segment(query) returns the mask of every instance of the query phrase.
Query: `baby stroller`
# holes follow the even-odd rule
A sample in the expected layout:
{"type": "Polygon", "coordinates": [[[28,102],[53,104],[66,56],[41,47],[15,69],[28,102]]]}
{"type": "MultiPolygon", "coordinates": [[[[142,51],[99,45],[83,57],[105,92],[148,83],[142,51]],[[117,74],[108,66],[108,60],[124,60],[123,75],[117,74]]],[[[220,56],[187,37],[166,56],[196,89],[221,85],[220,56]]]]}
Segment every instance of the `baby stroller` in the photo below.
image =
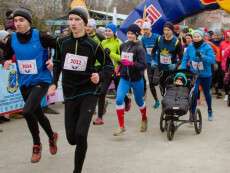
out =
{"type": "Polygon", "coordinates": [[[192,103],[195,101],[194,98],[194,84],[196,80],[197,76],[197,75],[194,74],[187,70],[176,70],[167,77],[165,82],[166,86],[166,87],[162,102],[162,111],[160,119],[160,129],[163,133],[165,130],[167,133],[167,137],[170,141],[174,138],[174,134],[178,128],[182,125],[186,123],[193,123],[194,125],[195,130],[196,134],[200,134],[202,129],[202,117],[201,112],[199,108],[197,108],[194,115],[191,112],[192,103]],[[187,79],[186,85],[182,86],[177,86],[173,85],[173,80],[175,76],[178,72],[183,72],[187,79]],[[182,116],[187,114],[189,111],[190,115],[190,116],[189,120],[181,119],[180,119],[182,116]]]}

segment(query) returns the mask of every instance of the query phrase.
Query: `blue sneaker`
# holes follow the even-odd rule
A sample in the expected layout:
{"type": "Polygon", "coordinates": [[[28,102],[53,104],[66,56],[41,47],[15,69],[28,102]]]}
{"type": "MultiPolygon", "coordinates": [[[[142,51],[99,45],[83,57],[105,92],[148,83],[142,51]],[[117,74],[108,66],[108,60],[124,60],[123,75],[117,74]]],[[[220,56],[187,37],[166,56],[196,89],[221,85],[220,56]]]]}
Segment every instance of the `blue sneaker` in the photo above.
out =
{"type": "Polygon", "coordinates": [[[212,111],[208,111],[208,121],[213,121],[213,112],[212,111]]]}
{"type": "Polygon", "coordinates": [[[156,109],[160,107],[160,101],[158,100],[156,101],[155,102],[155,103],[153,107],[155,108],[153,109],[156,109]]]}

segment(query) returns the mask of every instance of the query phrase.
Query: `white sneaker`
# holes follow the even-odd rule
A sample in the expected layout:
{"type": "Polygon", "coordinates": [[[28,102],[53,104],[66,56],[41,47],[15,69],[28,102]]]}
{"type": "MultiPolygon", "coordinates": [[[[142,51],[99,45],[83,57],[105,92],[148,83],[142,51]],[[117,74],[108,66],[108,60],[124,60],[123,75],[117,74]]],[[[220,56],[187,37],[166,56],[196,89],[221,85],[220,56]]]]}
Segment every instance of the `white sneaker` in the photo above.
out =
{"type": "Polygon", "coordinates": [[[227,102],[228,100],[228,95],[225,95],[224,100],[225,101],[227,102]]]}

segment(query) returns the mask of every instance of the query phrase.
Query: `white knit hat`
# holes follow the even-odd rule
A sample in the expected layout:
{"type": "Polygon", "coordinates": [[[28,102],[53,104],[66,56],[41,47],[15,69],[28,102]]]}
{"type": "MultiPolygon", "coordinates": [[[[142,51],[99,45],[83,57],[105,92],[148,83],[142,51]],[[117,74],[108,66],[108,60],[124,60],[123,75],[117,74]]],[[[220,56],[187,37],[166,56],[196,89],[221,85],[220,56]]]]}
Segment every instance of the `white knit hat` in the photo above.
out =
{"type": "Polygon", "coordinates": [[[96,23],[95,19],[91,19],[93,18],[89,19],[88,18],[88,22],[87,26],[91,27],[95,29],[96,29],[96,23]]]}
{"type": "Polygon", "coordinates": [[[10,33],[4,30],[0,30],[0,40],[3,40],[6,36],[10,35],[8,34],[10,33]]]}
{"type": "Polygon", "coordinates": [[[151,24],[150,22],[144,22],[142,26],[142,29],[150,29],[151,30],[152,29],[151,24]]]}

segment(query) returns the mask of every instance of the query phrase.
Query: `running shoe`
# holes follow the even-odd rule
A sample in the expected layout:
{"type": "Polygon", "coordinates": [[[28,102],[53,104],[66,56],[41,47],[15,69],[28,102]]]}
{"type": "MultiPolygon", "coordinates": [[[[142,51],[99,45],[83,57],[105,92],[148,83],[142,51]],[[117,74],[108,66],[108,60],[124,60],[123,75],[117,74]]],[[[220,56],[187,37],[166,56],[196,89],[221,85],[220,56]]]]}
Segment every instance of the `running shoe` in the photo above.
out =
{"type": "Polygon", "coordinates": [[[97,119],[93,121],[93,125],[103,125],[104,123],[102,119],[103,118],[98,118],[100,117],[96,118],[97,119]]]}
{"type": "Polygon", "coordinates": [[[119,128],[112,134],[115,136],[119,136],[123,135],[126,130],[124,129],[126,128],[119,128]]]}
{"type": "Polygon", "coordinates": [[[222,93],[217,93],[216,97],[217,99],[221,99],[223,97],[222,93]]]}
{"type": "Polygon", "coordinates": [[[225,101],[227,102],[228,100],[228,95],[225,95],[224,100],[225,101]]]}
{"type": "Polygon", "coordinates": [[[31,163],[35,163],[39,162],[41,158],[42,147],[41,143],[40,145],[33,145],[32,155],[31,159],[31,163]]]}
{"type": "Polygon", "coordinates": [[[49,149],[51,154],[54,155],[57,153],[57,147],[58,133],[54,132],[53,137],[53,139],[51,140],[49,140],[49,149]]]}
{"type": "Polygon", "coordinates": [[[146,132],[147,130],[148,125],[148,121],[146,120],[142,120],[141,123],[140,132],[146,132]]]}
{"type": "Polygon", "coordinates": [[[155,103],[153,107],[155,108],[153,109],[156,109],[160,107],[160,101],[158,100],[156,101],[155,102],[155,103]]]}
{"type": "Polygon", "coordinates": [[[208,121],[213,121],[213,113],[210,109],[208,112],[208,121]]]}

